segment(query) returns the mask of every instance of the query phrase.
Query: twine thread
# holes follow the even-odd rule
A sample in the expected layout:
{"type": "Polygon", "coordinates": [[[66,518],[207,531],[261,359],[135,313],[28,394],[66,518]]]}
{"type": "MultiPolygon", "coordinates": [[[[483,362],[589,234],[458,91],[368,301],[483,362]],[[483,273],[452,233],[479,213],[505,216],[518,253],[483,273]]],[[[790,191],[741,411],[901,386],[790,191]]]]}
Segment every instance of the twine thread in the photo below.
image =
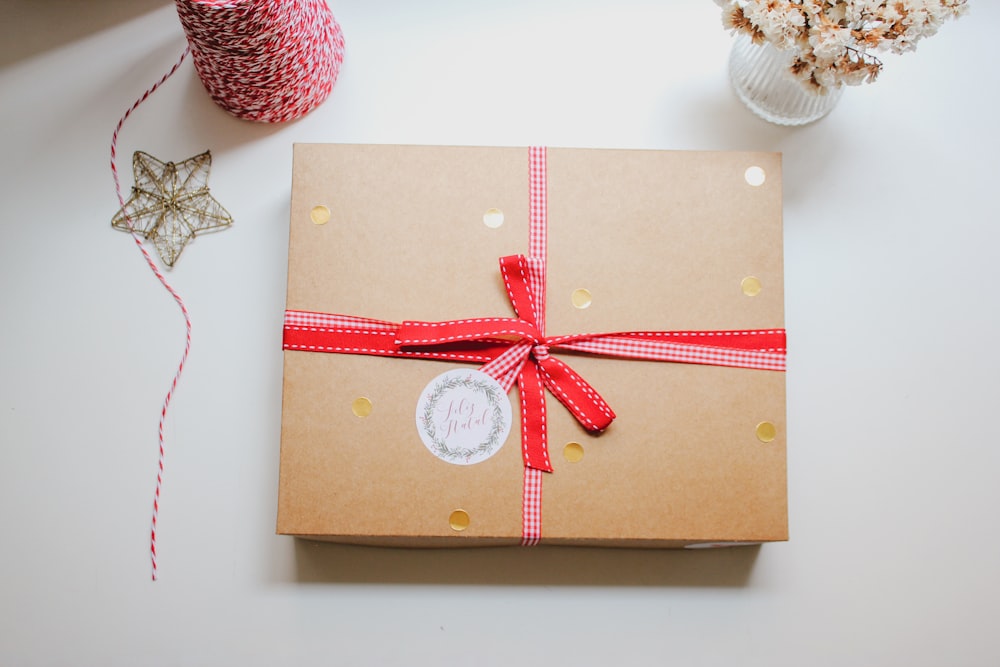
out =
{"type": "MultiPolygon", "coordinates": [[[[110,150],[110,163],[116,196],[121,208],[125,209],[117,163],[118,139],[126,120],[179,69],[189,54],[204,86],[217,104],[236,117],[254,121],[274,123],[292,120],[310,112],[328,97],[337,78],[344,55],[343,33],[324,0],[176,0],[176,7],[188,43],[180,57],[163,76],[139,96],[120,118],[112,134],[110,150]]],[[[164,426],[169,407],[190,352],[192,337],[192,321],[184,300],[161,272],[130,219],[126,216],[128,230],[153,274],[179,307],[185,321],[185,343],[182,355],[161,407],[158,425],[158,460],[150,530],[151,579],[157,581],[157,525],[164,474],[165,448],[164,426]]]]}
{"type": "MultiPolygon", "coordinates": [[[[157,566],[156,538],[159,502],[163,480],[165,448],[164,443],[164,424],[170,403],[188,357],[191,345],[192,324],[189,312],[183,299],[167,280],[156,264],[152,256],[143,243],[141,235],[136,231],[130,218],[126,215],[125,220],[128,226],[128,230],[150,269],[181,310],[185,323],[185,344],[183,353],[162,405],[158,425],[158,457],[156,482],[153,503],[150,534],[151,579],[156,582],[158,573],[157,566]]],[[[125,210],[125,201],[122,194],[117,163],[117,144],[119,135],[125,122],[140,105],[144,102],[177,71],[190,52],[187,47],[174,65],[153,85],[142,94],[123,115],[118,122],[113,133],[111,143],[111,168],[116,196],[123,211],[125,210]]]]}

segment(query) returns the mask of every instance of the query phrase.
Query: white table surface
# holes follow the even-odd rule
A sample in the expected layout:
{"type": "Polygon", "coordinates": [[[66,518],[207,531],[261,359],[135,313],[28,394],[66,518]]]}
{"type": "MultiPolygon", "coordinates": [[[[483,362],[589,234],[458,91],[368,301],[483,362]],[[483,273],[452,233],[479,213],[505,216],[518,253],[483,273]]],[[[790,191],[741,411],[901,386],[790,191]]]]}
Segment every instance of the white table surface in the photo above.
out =
{"type": "Polygon", "coordinates": [[[884,76],[873,86],[849,89],[830,117],[798,130],[768,125],[744,109],[727,86],[728,37],[710,0],[662,1],[421,2],[338,0],[332,5],[347,38],[347,58],[331,99],[299,122],[272,127],[235,120],[210,102],[189,62],[137,112],[120,137],[125,187],[131,186],[129,156],[137,148],[175,162],[210,148],[215,156],[209,186],[237,221],[229,231],[196,239],[167,277],[186,299],[194,322],[193,348],[167,423],[166,475],[159,521],[160,581],[150,582],[147,539],[155,471],[157,413],[183,347],[183,320],[128,238],[108,225],[117,208],[108,163],[110,134],[121,113],[180,56],[185,40],[170,2],[0,0],[0,314],[0,663],[7,665],[551,664],[998,665],[1000,432],[998,97],[995,42],[1000,3],[974,0],[971,13],[903,57],[887,57],[884,76]],[[542,548],[419,552],[316,544],[274,535],[283,354],[281,350],[292,142],[344,142],[776,150],[784,153],[790,543],[696,553],[542,548]]]}

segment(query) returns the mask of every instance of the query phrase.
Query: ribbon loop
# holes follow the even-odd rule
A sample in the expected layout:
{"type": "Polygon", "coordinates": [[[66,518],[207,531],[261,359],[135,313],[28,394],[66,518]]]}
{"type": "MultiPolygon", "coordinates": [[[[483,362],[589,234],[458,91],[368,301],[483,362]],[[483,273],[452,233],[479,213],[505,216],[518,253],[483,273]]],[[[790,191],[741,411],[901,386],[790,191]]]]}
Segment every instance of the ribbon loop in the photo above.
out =
{"type": "Polygon", "coordinates": [[[518,317],[531,323],[540,331],[543,330],[544,314],[541,310],[541,302],[539,297],[531,287],[531,279],[528,259],[521,255],[514,255],[500,258],[500,269],[507,293],[518,317]]]}
{"type": "Polygon", "coordinates": [[[536,343],[540,342],[540,334],[535,326],[523,320],[512,318],[475,318],[438,322],[404,321],[397,332],[396,345],[407,346],[445,345],[460,341],[488,341],[511,342],[526,340],[536,343]]]}

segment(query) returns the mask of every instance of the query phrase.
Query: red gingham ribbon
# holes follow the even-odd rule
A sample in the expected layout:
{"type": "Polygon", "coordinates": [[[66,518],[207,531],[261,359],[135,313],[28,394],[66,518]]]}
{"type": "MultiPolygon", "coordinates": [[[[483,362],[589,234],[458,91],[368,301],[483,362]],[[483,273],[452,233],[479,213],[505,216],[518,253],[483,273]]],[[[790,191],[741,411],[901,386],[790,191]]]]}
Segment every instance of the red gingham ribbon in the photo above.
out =
{"type": "Polygon", "coordinates": [[[712,331],[664,331],[579,334],[545,337],[546,153],[544,148],[529,149],[530,257],[519,255],[500,258],[500,269],[517,318],[476,318],[436,322],[407,321],[400,324],[350,316],[286,310],[283,349],[423,358],[485,363],[481,370],[495,378],[508,391],[517,380],[521,402],[522,448],[524,468],[522,544],[537,544],[541,536],[541,510],[542,472],[552,472],[546,440],[546,408],[544,391],[547,387],[588,431],[600,432],[616,418],[614,412],[591,385],[550,352],[557,349],[620,358],[714,365],[776,371],[785,370],[785,333],[784,329],[712,331]]]}
{"type": "Polygon", "coordinates": [[[482,370],[499,378],[516,369],[521,398],[524,462],[526,466],[548,472],[553,471],[547,452],[543,388],[548,388],[588,431],[597,432],[607,427],[615,417],[614,413],[595,390],[566,364],[548,353],[554,339],[545,338],[541,333],[537,315],[544,314],[539,304],[543,302],[532,290],[527,258],[519,255],[501,258],[500,266],[509,297],[519,318],[487,318],[434,322],[404,322],[397,333],[397,342],[402,348],[447,346],[456,342],[507,340],[509,345],[519,342],[523,344],[516,347],[516,354],[498,363],[496,369],[489,365],[482,370]],[[530,358],[534,363],[525,363],[530,358]]]}

